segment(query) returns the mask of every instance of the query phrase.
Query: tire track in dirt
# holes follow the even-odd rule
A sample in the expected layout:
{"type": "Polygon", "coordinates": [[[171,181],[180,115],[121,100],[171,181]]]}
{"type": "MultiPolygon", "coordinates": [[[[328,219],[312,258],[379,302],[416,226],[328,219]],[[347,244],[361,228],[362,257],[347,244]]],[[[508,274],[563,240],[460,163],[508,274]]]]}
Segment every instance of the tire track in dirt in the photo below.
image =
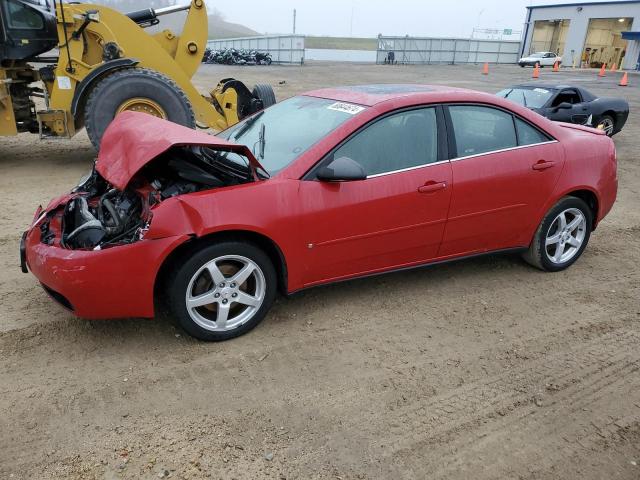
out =
{"type": "MultiPolygon", "coordinates": [[[[578,397],[587,398],[586,403],[596,401],[596,394],[605,388],[608,376],[614,374],[610,383],[625,383],[625,373],[635,374],[640,366],[636,351],[640,345],[640,336],[634,332],[612,332],[572,348],[568,351],[549,355],[533,361],[528,361],[525,365],[485,379],[472,382],[445,395],[436,396],[418,404],[395,408],[391,405],[381,405],[381,410],[388,412],[382,423],[343,422],[341,430],[327,439],[312,455],[314,459],[349,447],[342,439],[366,438],[372,443],[379,443],[390,447],[380,453],[383,463],[408,465],[420,452],[429,450],[429,457],[447,458],[436,454],[433,450],[437,445],[446,445],[445,450],[449,450],[456,437],[482,425],[483,421],[508,416],[511,425],[495,421],[495,431],[513,432],[521,418],[511,414],[524,408],[525,416],[537,408],[531,401],[551,381],[560,391],[554,395],[555,403],[571,403],[578,397]],[[402,462],[393,462],[398,458],[402,458],[402,462]],[[614,346],[615,352],[609,351],[614,346]]],[[[436,473],[422,468],[421,474],[436,473]]],[[[387,474],[400,474],[391,468],[387,474]]],[[[553,442],[557,439],[550,434],[549,441],[553,442]]]]}

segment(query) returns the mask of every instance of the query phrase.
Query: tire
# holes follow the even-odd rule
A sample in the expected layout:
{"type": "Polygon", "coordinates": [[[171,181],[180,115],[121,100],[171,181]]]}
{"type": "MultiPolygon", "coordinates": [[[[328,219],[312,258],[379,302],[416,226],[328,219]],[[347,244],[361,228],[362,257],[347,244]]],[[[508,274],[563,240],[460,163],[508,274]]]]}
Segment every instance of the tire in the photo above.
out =
{"type": "Polygon", "coordinates": [[[168,283],[166,294],[170,311],[181,327],[193,337],[206,341],[224,341],[243,335],[258,325],[264,318],[272,306],[277,290],[277,278],[274,266],[269,258],[261,249],[250,243],[239,241],[227,241],[203,247],[194,252],[169,274],[172,278],[168,283]],[[238,285],[233,282],[233,277],[249,265],[253,268],[248,278],[238,285]],[[200,306],[188,307],[188,299],[204,302],[213,301],[200,306]],[[217,268],[215,285],[209,269],[215,263],[217,268]],[[235,298],[251,302],[251,306],[235,298]],[[228,317],[221,318],[220,313],[225,312],[228,317]]]}
{"type": "Polygon", "coordinates": [[[268,108],[276,103],[276,99],[275,94],[273,89],[270,85],[264,84],[257,84],[254,88],[252,93],[256,97],[260,99],[263,103],[263,108],[268,108]]]}
{"type": "Polygon", "coordinates": [[[194,129],[196,125],[193,109],[186,95],[176,83],[164,75],[152,70],[140,68],[133,68],[116,71],[100,81],[92,90],[85,105],[85,126],[90,139],[95,148],[98,149],[103,135],[108,126],[115,117],[122,105],[128,100],[140,98],[158,105],[163,111],[167,120],[194,129]]]}
{"type": "Polygon", "coordinates": [[[584,251],[589,241],[593,223],[593,213],[587,204],[582,200],[576,197],[567,196],[561,199],[545,216],[535,233],[529,249],[523,256],[528,263],[541,270],[549,272],[563,271],[577,261],[584,251]],[[561,222],[559,218],[562,213],[566,219],[566,227],[570,228],[574,221],[580,223],[570,232],[560,230],[561,222]],[[558,253],[558,248],[563,249],[558,253]]]}
{"type": "Polygon", "coordinates": [[[615,135],[615,119],[609,115],[603,115],[600,119],[598,123],[598,125],[605,125],[604,130],[607,135],[607,136],[611,137],[615,135]]]}

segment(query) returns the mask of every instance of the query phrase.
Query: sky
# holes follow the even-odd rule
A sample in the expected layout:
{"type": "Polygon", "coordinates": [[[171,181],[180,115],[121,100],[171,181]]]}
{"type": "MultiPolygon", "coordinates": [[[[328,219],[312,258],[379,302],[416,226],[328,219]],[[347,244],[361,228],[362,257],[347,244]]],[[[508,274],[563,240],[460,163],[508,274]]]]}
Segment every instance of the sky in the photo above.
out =
{"type": "Polygon", "coordinates": [[[297,33],[311,35],[374,37],[381,33],[385,35],[395,35],[469,37],[475,27],[499,29],[523,30],[527,5],[562,3],[573,3],[573,0],[484,0],[480,1],[466,0],[266,0],[240,0],[223,2],[213,1],[207,2],[223,13],[227,21],[243,24],[261,33],[292,33],[293,9],[297,9],[297,33]]]}

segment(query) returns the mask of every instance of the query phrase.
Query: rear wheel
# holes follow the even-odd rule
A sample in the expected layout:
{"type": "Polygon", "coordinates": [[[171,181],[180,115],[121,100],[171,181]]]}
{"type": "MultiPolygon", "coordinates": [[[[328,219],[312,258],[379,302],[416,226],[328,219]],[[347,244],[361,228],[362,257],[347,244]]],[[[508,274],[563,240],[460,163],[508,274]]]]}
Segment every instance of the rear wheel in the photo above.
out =
{"type": "Polygon", "coordinates": [[[593,223],[593,215],[587,204],[581,199],[574,197],[564,197],[546,215],[537,230],[529,249],[523,256],[528,263],[542,270],[552,272],[564,270],[573,264],[582,254],[588,243],[593,223]]]}
{"type": "Polygon", "coordinates": [[[276,100],[275,94],[272,87],[266,84],[257,84],[252,91],[253,95],[261,100],[263,104],[263,108],[267,108],[275,104],[276,100]]]}
{"type": "Polygon", "coordinates": [[[615,121],[612,117],[608,115],[603,115],[599,121],[599,125],[602,125],[603,130],[607,136],[611,137],[614,135],[615,127],[615,121]]]}
{"type": "Polygon", "coordinates": [[[176,83],[167,77],[153,70],[138,68],[117,71],[109,75],[98,83],[89,96],[85,106],[85,126],[90,139],[95,148],[99,149],[100,143],[106,129],[117,114],[126,111],[134,111],[146,113],[191,128],[196,126],[195,117],[192,107],[186,95],[176,83]]]}
{"type": "Polygon", "coordinates": [[[179,323],[188,333],[196,338],[207,341],[223,341],[242,335],[257,326],[267,314],[274,300],[277,288],[277,279],[274,267],[267,255],[257,247],[250,243],[229,241],[208,246],[190,256],[175,272],[167,292],[170,309],[179,323]]]}

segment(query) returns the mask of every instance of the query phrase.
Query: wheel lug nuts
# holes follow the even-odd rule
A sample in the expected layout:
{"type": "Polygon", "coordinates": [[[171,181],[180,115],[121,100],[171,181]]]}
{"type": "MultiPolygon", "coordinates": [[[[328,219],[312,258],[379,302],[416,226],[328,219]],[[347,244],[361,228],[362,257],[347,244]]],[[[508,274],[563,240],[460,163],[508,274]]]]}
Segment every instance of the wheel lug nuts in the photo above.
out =
{"type": "Polygon", "coordinates": [[[227,304],[228,302],[227,298],[226,300],[225,298],[222,302],[223,304],[227,304]]]}
{"type": "Polygon", "coordinates": [[[231,283],[230,287],[232,288],[236,288],[236,283],[231,283]]]}
{"type": "Polygon", "coordinates": [[[225,283],[220,283],[219,286],[219,288],[223,288],[225,287],[225,283]]]}
{"type": "Polygon", "coordinates": [[[221,296],[220,293],[216,293],[214,296],[215,298],[219,298],[221,296]]]}
{"type": "Polygon", "coordinates": [[[237,298],[238,296],[237,292],[236,294],[235,292],[233,295],[232,293],[232,298],[237,298]]]}

